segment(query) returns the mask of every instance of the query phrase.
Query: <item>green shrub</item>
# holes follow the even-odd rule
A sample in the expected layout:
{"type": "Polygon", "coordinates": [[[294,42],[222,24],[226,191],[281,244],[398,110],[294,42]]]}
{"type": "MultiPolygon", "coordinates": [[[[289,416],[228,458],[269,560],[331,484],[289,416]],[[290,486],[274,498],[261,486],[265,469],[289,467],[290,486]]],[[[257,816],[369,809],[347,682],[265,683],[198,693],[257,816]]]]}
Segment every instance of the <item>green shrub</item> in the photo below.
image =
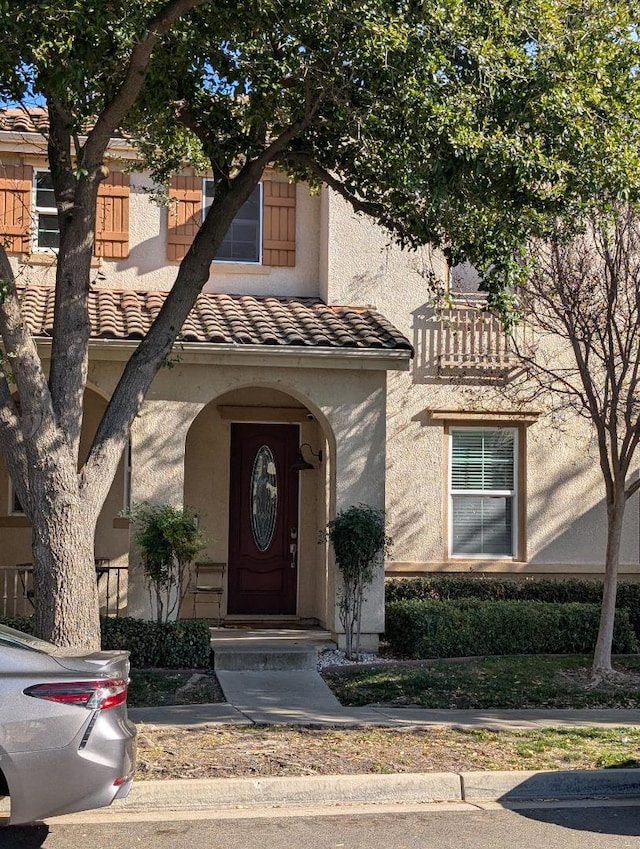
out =
{"type": "Polygon", "coordinates": [[[139,547],[146,580],[155,606],[157,623],[168,623],[174,613],[178,615],[187,592],[189,566],[199,552],[206,548],[205,536],[198,524],[197,516],[192,509],[177,507],[167,504],[156,504],[140,503],[133,506],[128,514],[133,525],[135,542],[139,547]]]}
{"type": "Polygon", "coordinates": [[[16,616],[14,617],[0,617],[0,623],[7,626],[31,635],[33,631],[33,616],[16,616]]]}
{"type": "Polygon", "coordinates": [[[118,649],[131,651],[131,665],[136,668],[158,667],[169,668],[201,668],[210,666],[210,634],[208,624],[203,620],[180,620],[163,623],[141,620],[129,617],[105,618],[101,619],[102,644],[103,649],[118,649]]]}
{"type": "Polygon", "coordinates": [[[383,511],[364,504],[358,504],[341,511],[327,524],[327,534],[333,546],[337,566],[342,578],[342,582],[339,592],[339,617],[345,633],[345,652],[348,659],[357,659],[360,653],[360,644],[362,613],[362,607],[365,600],[364,592],[373,579],[375,565],[381,566],[383,555],[389,551],[391,541],[385,532],[385,516],[383,511]]]}
{"type": "MultiPolygon", "coordinates": [[[[477,576],[434,576],[426,578],[394,579],[385,583],[386,602],[415,599],[455,600],[465,598],[473,598],[487,600],[525,600],[555,603],[584,603],[601,605],[603,586],[602,581],[554,580],[549,579],[516,581],[511,579],[500,579],[477,576]]],[[[637,637],[640,642],[640,583],[619,583],[617,597],[617,608],[628,610],[629,620],[637,637]]]]}
{"type": "MultiPolygon", "coordinates": [[[[210,634],[208,624],[203,620],[181,620],[164,623],[160,623],[128,617],[112,618],[101,618],[102,648],[106,650],[126,650],[130,652],[131,665],[135,668],[159,667],[164,668],[207,668],[210,663],[210,634]]],[[[28,617],[0,618],[1,623],[30,634],[33,628],[33,617],[28,617]]]]}
{"type": "MultiPolygon", "coordinates": [[[[386,611],[387,622],[386,636],[394,653],[415,658],[469,656],[473,655],[590,653],[594,650],[598,629],[600,609],[598,605],[523,601],[486,601],[471,599],[437,601],[432,599],[411,599],[388,603],[386,611]]],[[[614,633],[614,651],[618,653],[637,652],[638,644],[625,608],[617,611],[614,633]]]]}

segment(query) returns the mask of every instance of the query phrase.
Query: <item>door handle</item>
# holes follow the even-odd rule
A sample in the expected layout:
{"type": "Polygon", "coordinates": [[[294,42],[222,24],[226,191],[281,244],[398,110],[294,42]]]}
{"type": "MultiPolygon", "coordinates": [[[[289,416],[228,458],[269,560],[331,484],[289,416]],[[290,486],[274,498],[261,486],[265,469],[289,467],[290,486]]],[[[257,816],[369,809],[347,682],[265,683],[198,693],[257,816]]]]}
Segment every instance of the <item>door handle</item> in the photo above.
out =
{"type": "Polygon", "coordinates": [[[290,546],[291,559],[290,568],[295,569],[296,567],[297,543],[291,543],[290,546]]]}

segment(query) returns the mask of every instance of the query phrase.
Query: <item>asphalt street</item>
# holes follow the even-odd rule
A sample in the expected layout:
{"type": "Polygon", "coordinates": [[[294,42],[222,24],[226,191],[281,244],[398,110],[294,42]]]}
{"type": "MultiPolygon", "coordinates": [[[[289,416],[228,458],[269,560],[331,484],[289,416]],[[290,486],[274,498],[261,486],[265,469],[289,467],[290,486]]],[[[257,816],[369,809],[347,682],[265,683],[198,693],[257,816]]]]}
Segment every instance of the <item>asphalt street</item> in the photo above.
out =
{"type": "Polygon", "coordinates": [[[506,849],[558,849],[640,849],[640,808],[635,804],[585,804],[555,806],[547,804],[507,811],[494,803],[481,808],[473,806],[421,806],[336,810],[331,808],[311,810],[277,809],[249,814],[241,811],[181,813],[174,818],[169,811],[125,820],[104,815],[73,823],[70,818],[27,828],[9,828],[0,832],[0,846],[7,849],[68,849],[73,846],[90,846],[94,849],[138,849],[142,846],[157,849],[334,849],[506,849]]]}

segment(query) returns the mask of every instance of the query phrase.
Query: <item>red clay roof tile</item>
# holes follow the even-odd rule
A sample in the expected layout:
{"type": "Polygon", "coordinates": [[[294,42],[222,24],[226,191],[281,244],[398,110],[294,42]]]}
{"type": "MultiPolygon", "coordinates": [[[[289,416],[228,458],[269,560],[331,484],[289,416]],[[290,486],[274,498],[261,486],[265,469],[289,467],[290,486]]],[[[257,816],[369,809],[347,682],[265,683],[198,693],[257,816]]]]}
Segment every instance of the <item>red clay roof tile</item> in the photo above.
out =
{"type": "MultiPolygon", "coordinates": [[[[380,349],[413,351],[410,342],[383,316],[374,309],[325,304],[314,298],[257,297],[242,295],[216,294],[200,294],[177,340],[203,343],[318,348],[380,349]]],[[[145,335],[167,296],[166,292],[115,291],[108,289],[92,289],[89,298],[89,310],[92,326],[92,338],[139,339],[145,335]]],[[[36,336],[50,336],[52,332],[54,293],[52,288],[31,286],[22,290],[22,306],[26,323],[36,336]]]]}

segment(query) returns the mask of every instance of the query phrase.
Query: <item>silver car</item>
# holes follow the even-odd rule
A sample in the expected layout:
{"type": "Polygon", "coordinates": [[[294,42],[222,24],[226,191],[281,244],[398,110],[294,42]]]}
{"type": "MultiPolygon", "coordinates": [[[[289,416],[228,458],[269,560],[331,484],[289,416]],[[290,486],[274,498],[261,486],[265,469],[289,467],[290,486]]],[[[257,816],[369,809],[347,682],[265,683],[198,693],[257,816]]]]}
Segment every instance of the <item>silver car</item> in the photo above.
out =
{"type": "Polygon", "coordinates": [[[107,806],[115,799],[127,796],[132,785],[136,754],[136,728],[128,719],[126,703],[129,671],[128,652],[102,651],[80,656],[66,656],[63,649],[0,624],[0,797],[9,796],[10,816],[0,820],[3,825],[15,825],[65,813],[107,806]]]}

